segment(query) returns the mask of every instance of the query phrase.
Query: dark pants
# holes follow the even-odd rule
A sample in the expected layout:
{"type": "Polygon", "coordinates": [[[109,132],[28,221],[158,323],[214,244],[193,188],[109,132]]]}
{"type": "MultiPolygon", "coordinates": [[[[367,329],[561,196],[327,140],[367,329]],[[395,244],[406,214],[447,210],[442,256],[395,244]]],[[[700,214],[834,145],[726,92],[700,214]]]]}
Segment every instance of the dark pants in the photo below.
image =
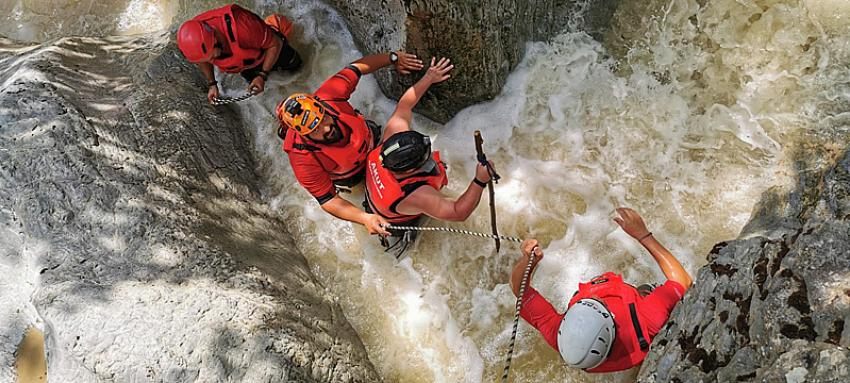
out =
{"type": "MultiPolygon", "coordinates": [[[[303,62],[299,54],[284,40],[283,46],[280,53],[277,61],[271,70],[296,71],[301,67],[303,62]]],[[[255,67],[240,72],[240,75],[249,83],[257,76],[262,69],[262,64],[255,67]]]]}

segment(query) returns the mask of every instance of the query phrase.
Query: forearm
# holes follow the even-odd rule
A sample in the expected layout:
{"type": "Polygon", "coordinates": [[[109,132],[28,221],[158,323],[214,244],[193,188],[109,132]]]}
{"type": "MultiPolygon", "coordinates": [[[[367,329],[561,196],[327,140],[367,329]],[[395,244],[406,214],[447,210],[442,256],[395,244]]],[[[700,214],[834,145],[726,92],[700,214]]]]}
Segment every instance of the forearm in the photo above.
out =
{"type": "Polygon", "coordinates": [[[690,276],[675,256],[655,239],[654,236],[651,235],[640,242],[651,254],[667,278],[677,282],[687,289],[691,286],[692,281],[690,276]]]}
{"type": "Polygon", "coordinates": [[[273,68],[279,57],[283,45],[283,41],[278,37],[274,35],[275,43],[271,47],[265,50],[264,55],[264,59],[260,69],[264,72],[269,73],[273,68]]]}
{"type": "Polygon", "coordinates": [[[215,81],[214,70],[212,64],[206,62],[202,62],[197,64],[203,75],[208,83],[215,81]]]}
{"type": "Polygon", "coordinates": [[[366,226],[364,224],[367,213],[356,207],[348,201],[337,195],[332,198],[332,199],[321,205],[322,209],[335,217],[351,222],[357,223],[366,226]]]}
{"type": "MultiPolygon", "coordinates": [[[[528,266],[529,260],[528,256],[523,255],[517,262],[514,267],[512,272],[510,281],[513,294],[517,297],[521,296],[519,292],[521,286],[522,280],[526,267],[528,266]]],[[[526,281],[526,289],[530,284],[531,276],[536,268],[537,262],[535,261],[529,274],[528,281],[526,281]]]]}
{"type": "Polygon", "coordinates": [[[378,54],[375,54],[363,57],[354,62],[350,64],[358,68],[361,74],[365,75],[373,72],[384,67],[391,65],[390,57],[389,53],[382,53],[378,54]]]}
{"type": "Polygon", "coordinates": [[[427,76],[419,80],[412,86],[408,88],[399,100],[394,115],[403,118],[409,122],[412,117],[413,109],[417,104],[433,83],[427,76]]]}
{"type": "Polygon", "coordinates": [[[455,214],[452,221],[463,221],[467,219],[479,204],[484,189],[474,183],[470,183],[465,192],[455,201],[454,206],[455,214]]]}

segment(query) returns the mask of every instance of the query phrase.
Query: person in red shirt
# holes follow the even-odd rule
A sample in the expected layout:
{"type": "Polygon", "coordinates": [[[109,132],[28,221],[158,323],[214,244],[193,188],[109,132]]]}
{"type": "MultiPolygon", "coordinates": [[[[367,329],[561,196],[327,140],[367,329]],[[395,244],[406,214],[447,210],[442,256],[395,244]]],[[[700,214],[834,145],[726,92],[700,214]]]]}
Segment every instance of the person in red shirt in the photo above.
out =
{"type": "Polygon", "coordinates": [[[408,74],[412,71],[422,69],[422,62],[414,55],[400,51],[366,56],[350,64],[324,82],[313,94],[295,93],[276,106],[276,114],[281,124],[278,134],[283,140],[283,149],[287,154],[296,179],[318,202],[325,211],[338,218],[363,225],[370,234],[389,235],[383,226],[387,226],[387,221],[377,215],[364,212],[339,195],[338,190],[356,185],[363,181],[367,155],[377,145],[381,135],[381,128],[358,112],[349,102],[349,98],[356,88],[362,75],[371,73],[392,64],[400,74],[408,74]]]}
{"type": "MultiPolygon", "coordinates": [[[[662,328],[676,304],[681,300],[693,280],[678,261],[647,229],[640,215],[632,209],[618,208],[619,217],[613,219],[625,232],[640,242],[651,254],[667,278],[666,282],[659,287],[644,284],[636,288],[623,282],[621,275],[609,272],[593,278],[589,282],[579,284],[579,289],[570,300],[567,311],[560,315],[547,300],[530,285],[530,274],[521,302],[520,316],[539,331],[549,345],[559,352],[568,365],[594,373],[621,371],[642,364],[653,339],[662,328]]],[[[522,243],[522,255],[514,267],[511,278],[512,290],[515,296],[519,296],[520,285],[531,254],[535,254],[531,271],[544,256],[535,239],[529,239],[522,243]]]]}
{"type": "Polygon", "coordinates": [[[197,64],[208,83],[208,98],[211,102],[220,96],[213,69],[213,65],[226,73],[240,73],[249,83],[248,91],[255,94],[263,92],[269,72],[274,69],[293,71],[298,69],[302,62],[300,56],[288,43],[285,35],[287,28],[281,24],[289,24],[281,15],[270,16],[268,24],[257,15],[235,4],[232,4],[205,12],[183,23],[177,33],[178,47],[189,61],[197,64]]]}
{"type": "MultiPolygon", "coordinates": [[[[394,112],[387,123],[380,146],[376,147],[367,158],[366,198],[365,205],[368,211],[373,211],[396,226],[416,226],[420,218],[424,215],[443,220],[454,221],[465,221],[479,204],[483,191],[491,177],[488,167],[478,163],[474,179],[463,194],[456,198],[447,197],[440,191],[447,183],[446,169],[440,158],[439,152],[432,152],[429,137],[412,130],[410,126],[414,107],[432,85],[447,80],[453,67],[448,59],[442,58],[437,62],[432,58],[430,67],[425,75],[402,95],[394,112]]],[[[392,236],[400,238],[392,245],[383,240],[385,247],[401,246],[395,255],[398,259],[414,238],[411,232],[392,230],[392,236]]]]}

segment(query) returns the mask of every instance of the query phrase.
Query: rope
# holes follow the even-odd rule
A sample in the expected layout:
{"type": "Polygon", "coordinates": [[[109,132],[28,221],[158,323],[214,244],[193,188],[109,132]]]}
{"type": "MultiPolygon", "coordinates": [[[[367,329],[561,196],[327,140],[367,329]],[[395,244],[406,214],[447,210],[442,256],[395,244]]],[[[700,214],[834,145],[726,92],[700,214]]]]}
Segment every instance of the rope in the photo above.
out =
{"type": "Polygon", "coordinates": [[[449,232],[494,239],[496,238],[514,242],[522,242],[522,240],[518,238],[508,236],[489,234],[445,227],[429,227],[407,226],[402,226],[388,225],[387,229],[421,231],[438,231],[449,232]]]}
{"type": "Polygon", "coordinates": [[[506,383],[509,375],[509,372],[517,331],[522,300],[534,258],[534,251],[538,248],[535,246],[532,250],[529,259],[529,261],[525,269],[519,291],[519,295],[516,301],[516,306],[513,327],[510,343],[505,366],[502,378],[502,383],[506,383]]]}
{"type": "Polygon", "coordinates": [[[254,93],[246,93],[245,95],[233,98],[227,97],[220,97],[213,99],[212,104],[217,106],[222,105],[243,101],[248,99],[254,96],[254,93]]]}

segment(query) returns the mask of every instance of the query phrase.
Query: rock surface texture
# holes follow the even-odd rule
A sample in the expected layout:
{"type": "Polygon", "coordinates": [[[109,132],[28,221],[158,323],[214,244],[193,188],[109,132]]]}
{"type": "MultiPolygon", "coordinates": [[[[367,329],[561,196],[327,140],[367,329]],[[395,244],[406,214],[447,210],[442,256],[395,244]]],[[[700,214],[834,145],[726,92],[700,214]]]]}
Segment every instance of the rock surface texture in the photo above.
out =
{"type": "Polygon", "coordinates": [[[113,381],[379,382],[359,339],[325,289],[316,282],[281,222],[261,203],[247,134],[231,110],[207,105],[199,72],[179,55],[166,33],[133,38],[66,38],[39,45],[22,45],[0,39],[0,270],[0,369],[0,381],[14,381],[13,352],[29,325],[42,329],[46,337],[50,380],[72,382],[113,381]]]}
{"type": "MultiPolygon", "coordinates": [[[[330,0],[346,19],[355,41],[365,54],[402,49],[415,53],[423,58],[446,56],[451,59],[456,67],[450,81],[431,88],[417,107],[418,112],[438,122],[446,122],[460,110],[475,103],[491,99],[499,94],[508,76],[522,58],[526,42],[545,40],[573,26],[596,36],[603,30],[620,0],[595,0],[589,1],[559,0],[506,1],[486,0],[441,0],[435,1],[413,0],[330,0]]],[[[397,100],[405,89],[417,79],[419,74],[400,77],[393,71],[380,71],[375,73],[384,92],[397,100]]]]}
{"type": "Polygon", "coordinates": [[[742,381],[767,382],[850,382],[850,262],[850,151],[837,155],[823,150],[819,153],[809,153],[799,164],[800,181],[797,189],[789,193],[776,189],[768,191],[756,207],[754,215],[737,240],[716,245],[709,255],[709,263],[699,271],[695,285],[676,309],[666,327],[654,341],[652,349],[639,375],[639,382],[729,382],[742,381]],[[825,170],[819,166],[801,166],[816,161],[832,162],[825,170]]]}

